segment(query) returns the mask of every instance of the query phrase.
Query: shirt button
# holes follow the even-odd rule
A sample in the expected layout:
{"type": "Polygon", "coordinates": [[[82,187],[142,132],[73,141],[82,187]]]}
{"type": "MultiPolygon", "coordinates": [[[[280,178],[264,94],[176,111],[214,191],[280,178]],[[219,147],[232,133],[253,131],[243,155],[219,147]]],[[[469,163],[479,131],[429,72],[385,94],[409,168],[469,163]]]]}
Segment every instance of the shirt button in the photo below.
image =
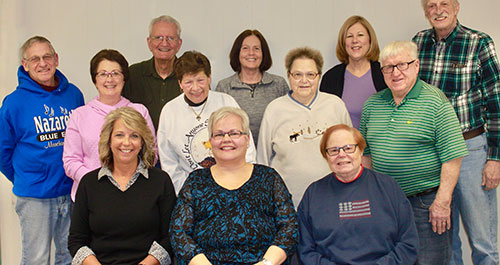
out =
{"type": "Polygon", "coordinates": [[[394,119],[392,117],[391,121],[394,122],[394,119]]]}

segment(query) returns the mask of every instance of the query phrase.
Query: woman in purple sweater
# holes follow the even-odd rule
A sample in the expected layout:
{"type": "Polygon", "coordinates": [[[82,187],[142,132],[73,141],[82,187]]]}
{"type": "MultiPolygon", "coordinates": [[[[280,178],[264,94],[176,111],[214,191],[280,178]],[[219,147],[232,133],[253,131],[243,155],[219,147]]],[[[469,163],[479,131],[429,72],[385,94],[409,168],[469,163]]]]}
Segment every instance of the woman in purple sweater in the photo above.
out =
{"type": "Polygon", "coordinates": [[[66,132],[63,156],[64,168],[67,176],[74,180],[71,192],[71,197],[74,202],[77,188],[82,177],[87,173],[101,166],[98,151],[99,134],[104,123],[106,115],[113,110],[120,107],[128,106],[138,111],[145,119],[154,136],[155,132],[153,124],[146,107],[141,104],[132,103],[127,99],[121,96],[122,89],[129,76],[128,63],[124,56],[116,50],[106,49],[100,51],[91,59],[90,66],[90,71],[92,80],[100,94],[85,105],[74,110],[70,117],[69,123],[66,132]]]}

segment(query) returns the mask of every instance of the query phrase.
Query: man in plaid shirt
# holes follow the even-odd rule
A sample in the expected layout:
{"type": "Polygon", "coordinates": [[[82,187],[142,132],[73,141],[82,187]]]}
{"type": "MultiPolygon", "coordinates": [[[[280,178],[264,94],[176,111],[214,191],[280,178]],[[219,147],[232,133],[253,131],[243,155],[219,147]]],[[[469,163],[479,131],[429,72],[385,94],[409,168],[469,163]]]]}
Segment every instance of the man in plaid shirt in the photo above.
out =
{"type": "Polygon", "coordinates": [[[459,233],[459,214],[460,214],[472,247],[472,259],[475,264],[498,264],[497,235],[497,206],[496,189],[500,180],[500,68],[493,41],[487,34],[462,26],[457,19],[459,8],[458,0],[421,0],[423,8],[432,28],[418,32],[413,39],[419,48],[419,58],[421,63],[419,76],[424,81],[441,89],[449,99],[457,114],[469,153],[469,155],[463,158],[458,183],[455,190],[455,206],[452,211],[453,217],[453,256],[451,264],[462,264],[462,254],[459,233]]]}

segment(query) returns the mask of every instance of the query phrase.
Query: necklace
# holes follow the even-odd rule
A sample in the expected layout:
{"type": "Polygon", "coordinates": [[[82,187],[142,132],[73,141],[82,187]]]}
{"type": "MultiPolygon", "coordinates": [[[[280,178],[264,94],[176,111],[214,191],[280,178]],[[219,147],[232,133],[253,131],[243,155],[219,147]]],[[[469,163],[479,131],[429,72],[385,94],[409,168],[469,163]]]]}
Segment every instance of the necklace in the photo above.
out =
{"type": "Polygon", "coordinates": [[[188,104],[188,106],[195,115],[196,118],[199,122],[201,118],[201,114],[202,114],[206,106],[206,102],[207,104],[206,100],[205,103],[204,103],[202,108],[200,112],[198,113],[190,106],[188,104]]]}

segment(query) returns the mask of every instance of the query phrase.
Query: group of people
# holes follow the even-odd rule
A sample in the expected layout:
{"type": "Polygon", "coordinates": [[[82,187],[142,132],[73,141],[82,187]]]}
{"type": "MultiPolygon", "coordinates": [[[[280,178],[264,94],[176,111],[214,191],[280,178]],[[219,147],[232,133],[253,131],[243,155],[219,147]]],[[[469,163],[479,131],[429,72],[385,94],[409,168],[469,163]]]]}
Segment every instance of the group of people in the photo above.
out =
{"type": "Polygon", "coordinates": [[[461,216],[470,243],[473,264],[498,264],[496,188],[500,181],[500,67],[492,40],[487,34],[467,28],[458,22],[459,1],[455,0],[422,0],[423,10],[432,27],[417,33],[412,40],[391,42],[380,51],[374,29],[364,17],[349,17],[340,28],[336,52],[340,64],[322,74],[323,59],[319,51],[305,46],[290,50],[285,59],[287,83],[284,78],[267,72],[272,64],[270,49],[264,36],[257,30],[244,30],[234,41],[229,56],[234,75],[219,81],[214,91],[210,89],[212,68],[206,56],[196,51],[188,51],[177,57],[182,44],[180,24],[169,15],[151,20],[147,42],[153,58],[130,66],[123,55],[112,49],[101,50],[90,60],[90,75],[99,95],[85,104],[81,93],[58,69],[58,56],[49,40],[38,35],[29,39],[22,46],[17,89],[5,98],[0,109],[0,171],[12,182],[22,231],[22,264],[49,264],[51,240],[56,244],[55,264],[174,264],[260,264],[463,264],[458,224],[461,216]]]}

